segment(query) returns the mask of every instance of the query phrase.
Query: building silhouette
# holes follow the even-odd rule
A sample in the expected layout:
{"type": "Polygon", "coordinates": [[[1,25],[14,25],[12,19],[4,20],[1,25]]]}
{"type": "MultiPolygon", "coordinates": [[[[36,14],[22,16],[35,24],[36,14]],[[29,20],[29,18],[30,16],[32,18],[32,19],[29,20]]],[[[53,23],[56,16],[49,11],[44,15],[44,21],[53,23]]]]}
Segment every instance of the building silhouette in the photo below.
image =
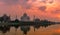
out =
{"type": "Polygon", "coordinates": [[[11,21],[10,16],[7,16],[5,13],[2,17],[3,22],[7,22],[11,21]]]}
{"type": "Polygon", "coordinates": [[[21,15],[21,21],[30,21],[30,18],[25,12],[22,17],[21,15]]]}
{"type": "Polygon", "coordinates": [[[17,20],[17,15],[16,17],[15,22],[19,22],[18,18],[17,20]]]}
{"type": "Polygon", "coordinates": [[[3,18],[1,16],[0,19],[0,23],[3,22],[3,18]]]}
{"type": "Polygon", "coordinates": [[[36,22],[40,22],[40,19],[35,17],[34,15],[33,21],[36,22]]]}

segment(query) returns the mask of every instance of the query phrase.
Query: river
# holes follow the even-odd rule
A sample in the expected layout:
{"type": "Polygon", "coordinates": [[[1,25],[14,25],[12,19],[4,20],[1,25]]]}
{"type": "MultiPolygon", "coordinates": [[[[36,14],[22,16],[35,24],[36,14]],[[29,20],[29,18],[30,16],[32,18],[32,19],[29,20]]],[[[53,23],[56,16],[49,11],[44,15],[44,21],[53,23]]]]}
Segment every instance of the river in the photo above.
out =
{"type": "Polygon", "coordinates": [[[58,24],[54,25],[51,25],[47,27],[41,27],[43,26],[38,27],[30,26],[21,26],[16,29],[15,27],[11,27],[9,32],[8,30],[6,33],[2,33],[2,31],[0,31],[0,35],[60,35],[60,25],[58,24]]]}

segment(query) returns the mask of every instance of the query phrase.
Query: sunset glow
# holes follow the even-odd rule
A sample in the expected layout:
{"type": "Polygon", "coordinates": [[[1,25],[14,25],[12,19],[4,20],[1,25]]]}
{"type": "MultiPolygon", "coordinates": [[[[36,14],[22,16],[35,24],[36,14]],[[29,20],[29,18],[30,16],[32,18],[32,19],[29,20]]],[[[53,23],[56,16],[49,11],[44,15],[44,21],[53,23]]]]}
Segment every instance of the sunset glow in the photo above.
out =
{"type": "Polygon", "coordinates": [[[14,19],[17,14],[19,20],[20,18],[22,15],[22,14],[26,12],[31,18],[32,20],[34,15],[38,17],[39,18],[44,20],[45,19],[52,21],[59,21],[60,23],[60,6],[59,8],[60,4],[60,0],[0,0],[0,16],[4,15],[2,14],[7,14],[11,16],[13,20],[13,17],[14,19]]]}

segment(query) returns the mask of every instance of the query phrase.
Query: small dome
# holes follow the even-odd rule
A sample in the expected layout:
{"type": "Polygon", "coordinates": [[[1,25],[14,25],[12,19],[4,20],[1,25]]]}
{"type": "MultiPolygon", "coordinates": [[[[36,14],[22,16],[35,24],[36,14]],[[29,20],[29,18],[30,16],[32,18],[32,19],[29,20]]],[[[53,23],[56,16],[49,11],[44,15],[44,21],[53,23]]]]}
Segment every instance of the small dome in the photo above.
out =
{"type": "Polygon", "coordinates": [[[37,18],[33,20],[36,22],[39,22],[41,20],[37,18]]]}
{"type": "Polygon", "coordinates": [[[24,12],[23,16],[27,16],[26,12],[25,14],[24,12]]]}

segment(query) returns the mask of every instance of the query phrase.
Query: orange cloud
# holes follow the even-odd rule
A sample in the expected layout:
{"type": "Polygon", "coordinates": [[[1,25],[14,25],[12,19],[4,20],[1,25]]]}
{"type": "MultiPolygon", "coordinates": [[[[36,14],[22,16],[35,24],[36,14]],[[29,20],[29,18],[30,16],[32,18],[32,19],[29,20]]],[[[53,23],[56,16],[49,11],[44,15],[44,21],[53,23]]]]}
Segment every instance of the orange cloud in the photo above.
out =
{"type": "Polygon", "coordinates": [[[11,5],[6,4],[4,1],[4,0],[1,2],[0,3],[0,15],[3,15],[5,13],[9,15],[10,14],[14,19],[16,14],[17,15],[19,19],[20,19],[20,18],[25,11],[31,18],[32,20],[34,15],[39,18],[41,19],[45,19],[53,21],[60,21],[59,18],[60,20],[60,12],[59,14],[60,11],[56,13],[55,12],[56,10],[60,10],[60,6],[59,8],[60,4],[59,5],[60,1],[59,3],[58,0],[57,0],[50,4],[48,1],[45,3],[42,2],[38,0],[32,0],[34,1],[30,0],[26,1],[28,0],[24,1],[26,0],[18,0],[17,2],[13,1],[12,0],[12,4],[10,0],[9,4],[11,5]],[[43,7],[41,9],[40,7],[42,6],[46,6],[45,10],[43,7]],[[2,4],[3,4],[3,5],[2,6],[2,4]],[[40,8],[40,9],[39,10],[39,8],[40,8]],[[41,10],[42,10],[42,11],[41,12],[41,10]],[[46,11],[43,11],[44,10],[46,11]]]}

